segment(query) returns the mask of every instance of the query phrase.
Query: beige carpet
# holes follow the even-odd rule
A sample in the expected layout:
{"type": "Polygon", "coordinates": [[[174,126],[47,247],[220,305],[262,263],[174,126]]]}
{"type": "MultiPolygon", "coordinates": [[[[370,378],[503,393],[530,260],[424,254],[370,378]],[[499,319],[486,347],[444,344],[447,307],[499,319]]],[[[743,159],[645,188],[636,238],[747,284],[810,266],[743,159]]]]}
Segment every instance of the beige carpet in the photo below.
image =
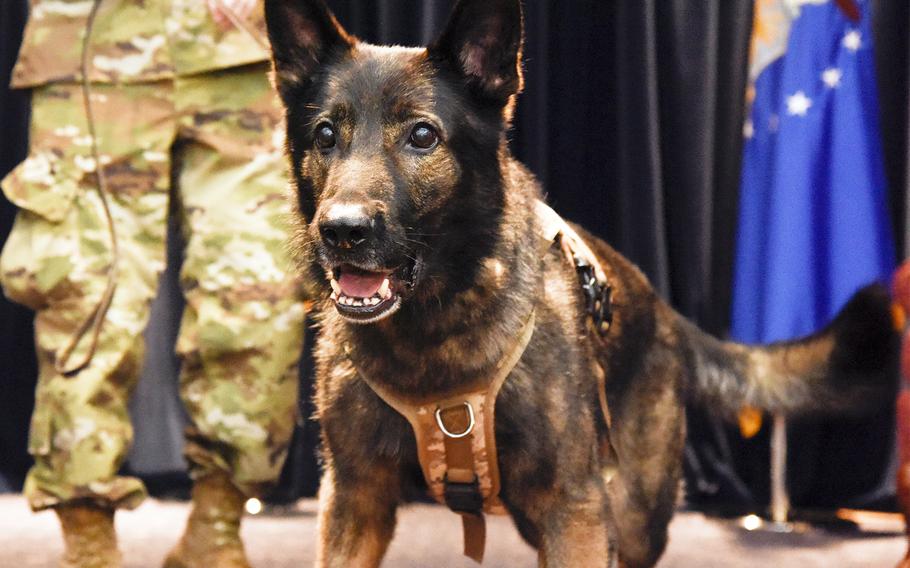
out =
{"type": "MultiPolygon", "coordinates": [[[[671,543],[659,567],[727,568],[738,567],[787,568],[841,568],[892,567],[904,551],[904,539],[900,534],[901,526],[892,519],[886,519],[868,527],[871,533],[832,534],[817,529],[803,535],[778,535],[743,531],[725,522],[707,518],[697,513],[679,513],[671,526],[671,543]]],[[[439,507],[419,505],[402,509],[396,535],[383,567],[471,568],[476,565],[460,556],[460,523],[456,517],[439,507]]],[[[244,533],[252,563],[257,568],[294,568],[312,565],[315,528],[315,502],[303,500],[292,515],[258,515],[244,523],[244,533]]],[[[60,553],[61,543],[55,517],[52,513],[31,514],[20,496],[1,496],[0,501],[0,568],[53,567],[60,553]]],[[[181,532],[187,512],[187,504],[149,500],[136,511],[118,514],[117,523],[128,568],[157,567],[181,532]]],[[[536,554],[522,542],[507,518],[491,518],[485,567],[529,568],[536,565],[536,554]]]]}

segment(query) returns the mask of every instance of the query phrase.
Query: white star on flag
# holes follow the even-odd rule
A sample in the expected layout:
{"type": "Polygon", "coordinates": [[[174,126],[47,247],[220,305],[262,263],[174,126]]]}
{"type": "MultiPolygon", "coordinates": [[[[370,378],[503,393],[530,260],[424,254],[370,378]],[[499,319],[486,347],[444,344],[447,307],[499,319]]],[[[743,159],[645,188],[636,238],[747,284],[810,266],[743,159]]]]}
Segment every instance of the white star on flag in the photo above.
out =
{"type": "Polygon", "coordinates": [[[790,116],[806,116],[808,110],[812,105],[812,100],[808,98],[803,91],[797,91],[794,95],[787,97],[786,103],[787,107],[787,111],[790,116]]]}
{"type": "Polygon", "coordinates": [[[828,88],[834,89],[840,87],[843,73],[840,69],[834,67],[830,67],[823,72],[821,76],[822,80],[828,88]]]}
{"type": "Polygon", "coordinates": [[[857,30],[852,30],[845,34],[842,42],[844,47],[851,51],[856,52],[862,45],[862,38],[861,33],[857,30]]]}
{"type": "Polygon", "coordinates": [[[750,119],[745,121],[743,129],[743,134],[746,139],[752,139],[755,133],[754,125],[753,121],[750,119]]]}

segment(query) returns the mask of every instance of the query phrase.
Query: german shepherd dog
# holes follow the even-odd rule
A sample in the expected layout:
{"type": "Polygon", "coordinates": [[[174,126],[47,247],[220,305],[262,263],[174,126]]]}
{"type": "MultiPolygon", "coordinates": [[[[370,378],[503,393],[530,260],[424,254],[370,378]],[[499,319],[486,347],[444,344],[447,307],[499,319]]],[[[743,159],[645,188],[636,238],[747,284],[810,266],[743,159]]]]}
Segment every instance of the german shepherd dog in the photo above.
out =
{"type": "Polygon", "coordinates": [[[323,434],[325,472],[322,478],[318,565],[343,567],[378,566],[396,527],[396,509],[405,495],[423,483],[412,427],[363,380],[364,375],[403,398],[432,396],[492,376],[498,363],[512,350],[529,313],[536,308],[536,324],[529,343],[499,392],[494,411],[502,500],[524,539],[538,549],[541,566],[653,566],[663,552],[679,489],[687,398],[731,416],[746,405],[790,414],[845,410],[864,400],[881,400],[894,381],[897,346],[887,291],[880,287],[861,290],[827,329],[804,340],[755,348],[719,341],[701,332],[660,299],[639,270],[604,242],[577,228],[597,257],[614,289],[614,320],[604,338],[589,332],[576,271],[557,246],[541,252],[535,204],[543,195],[536,179],[510,155],[506,140],[516,96],[521,89],[522,14],[520,0],[459,0],[440,37],[428,49],[368,45],[347,34],[321,0],[268,0],[265,8],[273,54],[274,80],[286,108],[287,142],[299,219],[296,244],[300,267],[322,304],[317,345],[317,406],[323,434]],[[611,427],[601,411],[595,368],[605,372],[611,427]]]}

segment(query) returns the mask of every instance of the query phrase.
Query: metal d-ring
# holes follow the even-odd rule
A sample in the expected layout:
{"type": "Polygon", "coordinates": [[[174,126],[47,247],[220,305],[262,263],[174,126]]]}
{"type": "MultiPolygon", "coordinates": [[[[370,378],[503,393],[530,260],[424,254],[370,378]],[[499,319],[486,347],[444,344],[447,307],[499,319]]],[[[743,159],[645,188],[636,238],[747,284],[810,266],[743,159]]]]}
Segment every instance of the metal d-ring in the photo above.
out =
{"type": "Polygon", "coordinates": [[[467,401],[462,404],[467,408],[469,417],[469,423],[467,427],[463,432],[456,434],[449,431],[445,426],[441,418],[442,408],[437,408],[435,415],[437,423],[441,431],[447,436],[454,439],[457,439],[465,437],[471,433],[475,425],[475,418],[473,409],[471,404],[467,401]]]}

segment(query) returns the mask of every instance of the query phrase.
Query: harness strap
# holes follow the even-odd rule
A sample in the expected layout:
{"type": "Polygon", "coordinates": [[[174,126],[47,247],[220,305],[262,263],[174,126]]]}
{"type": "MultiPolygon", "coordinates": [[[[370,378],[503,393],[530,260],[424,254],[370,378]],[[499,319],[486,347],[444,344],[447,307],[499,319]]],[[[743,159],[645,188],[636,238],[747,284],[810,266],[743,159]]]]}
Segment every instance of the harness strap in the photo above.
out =
{"type": "Polygon", "coordinates": [[[486,531],[485,519],[483,515],[484,498],[476,471],[472,435],[460,436],[460,432],[470,432],[474,419],[470,405],[462,405],[439,410],[439,428],[448,433],[444,438],[446,472],[444,476],[444,497],[446,506],[461,516],[463,528],[464,554],[480,563],[484,554],[486,531]]]}
{"type": "MultiPolygon", "coordinates": [[[[587,244],[568,223],[543,201],[538,200],[535,204],[535,212],[540,223],[541,238],[545,253],[554,243],[558,243],[566,259],[575,266],[586,301],[586,325],[593,334],[602,337],[608,332],[612,324],[612,287],[597,257],[587,244]]],[[[613,424],[606,396],[605,370],[596,364],[593,370],[598,383],[598,396],[601,409],[608,427],[613,424]]]]}
{"type": "Polygon", "coordinates": [[[494,430],[496,398],[505,380],[520,359],[534,332],[536,311],[531,311],[511,352],[498,363],[492,381],[485,386],[439,399],[414,402],[396,395],[360,371],[360,376],[379,397],[408,420],[415,434],[420,465],[432,497],[461,515],[465,539],[465,555],[481,563],[485,546],[485,525],[483,513],[505,514],[505,509],[499,497],[500,482],[494,430]]]}
{"type": "Polygon", "coordinates": [[[545,253],[554,243],[558,243],[568,262],[575,267],[580,286],[584,294],[585,308],[587,316],[586,324],[593,333],[602,337],[606,335],[612,324],[612,287],[596,255],[580,235],[561,217],[541,200],[535,202],[535,213],[540,223],[541,241],[545,253]]]}

